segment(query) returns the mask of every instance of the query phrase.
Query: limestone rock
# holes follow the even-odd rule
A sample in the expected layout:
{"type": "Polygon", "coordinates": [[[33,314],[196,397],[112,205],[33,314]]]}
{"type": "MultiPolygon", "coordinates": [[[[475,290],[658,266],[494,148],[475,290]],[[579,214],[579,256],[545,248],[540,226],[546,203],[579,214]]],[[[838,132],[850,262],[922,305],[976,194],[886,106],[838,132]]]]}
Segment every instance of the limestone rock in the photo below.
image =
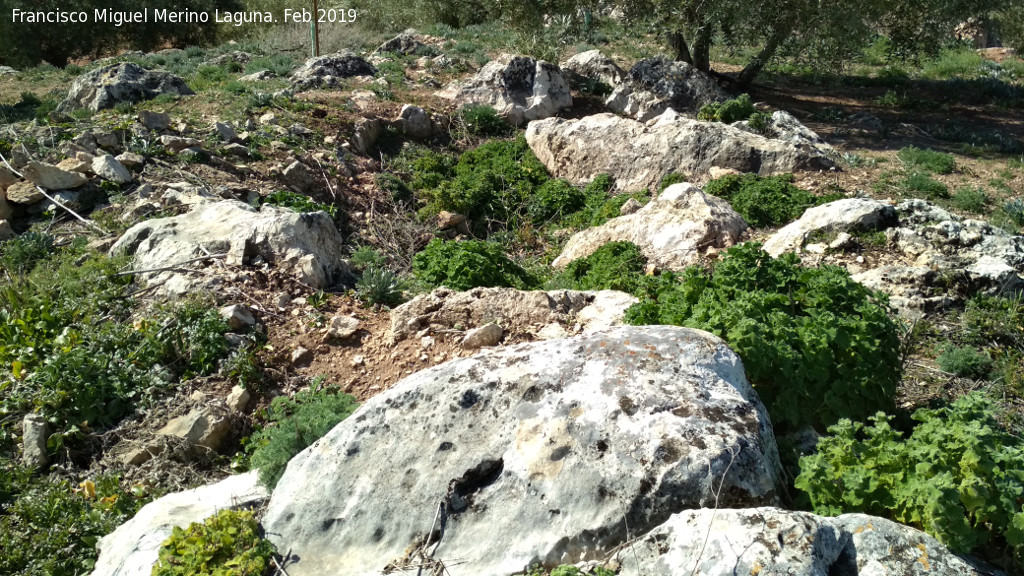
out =
{"type": "Polygon", "coordinates": [[[244,413],[251,396],[249,391],[244,388],[244,387],[236,385],[231,390],[225,401],[228,408],[237,413],[244,413]]]}
{"type": "Polygon", "coordinates": [[[78,77],[74,82],[67,97],[58,105],[57,112],[65,114],[77,109],[84,108],[95,111],[111,108],[121,102],[138,102],[155,98],[161,94],[190,95],[195,94],[181,78],[167,72],[146,70],[133,63],[124,62],[101,67],[90,71],[78,77]]]}
{"type": "Polygon", "coordinates": [[[385,123],[379,119],[374,118],[372,119],[364,119],[356,123],[352,143],[354,150],[362,154],[369,154],[378,140],[383,134],[386,128],[385,123]]]}
{"type": "Polygon", "coordinates": [[[463,329],[491,322],[499,323],[505,332],[511,334],[535,333],[543,327],[552,323],[567,325],[574,320],[579,325],[571,327],[577,332],[589,332],[622,324],[625,310],[638,300],[628,294],[610,290],[590,292],[564,290],[544,291],[522,291],[511,288],[491,287],[458,292],[443,287],[426,294],[421,294],[391,311],[391,337],[400,340],[411,337],[422,329],[437,330],[463,329]]]}
{"type": "Polygon", "coordinates": [[[269,497],[268,492],[258,481],[256,470],[247,473],[229,477],[219,482],[183,492],[168,494],[144,506],[135,516],[99,541],[99,555],[92,576],[140,576],[150,574],[162,544],[171,534],[174,527],[186,528],[191,523],[200,522],[221,510],[260,506],[269,497]]]}
{"type": "Polygon", "coordinates": [[[243,330],[256,324],[256,321],[251,311],[247,306],[239,304],[236,304],[223,307],[219,310],[219,314],[226,320],[230,329],[235,330],[243,330]]]}
{"type": "Polygon", "coordinates": [[[717,122],[703,122],[678,116],[671,120],[648,126],[640,122],[605,113],[574,120],[552,118],[531,122],[527,127],[526,138],[532,150],[554,177],[566,179],[580,186],[603,172],[615,179],[616,190],[626,192],[657,188],[662,177],[673,172],[696,176],[706,174],[713,167],[731,168],[764,176],[806,170],[828,169],[835,163],[818,149],[796,145],[789,141],[771,138],[717,122]]]}
{"type": "Polygon", "coordinates": [[[626,74],[612,59],[603,54],[600,50],[595,49],[576,54],[560,65],[563,74],[573,88],[578,89],[587,81],[603,83],[610,88],[614,87],[622,81],[626,74]]]}
{"type": "Polygon", "coordinates": [[[273,495],[262,525],[279,550],[290,550],[296,559],[287,565],[290,576],[377,574],[390,564],[393,570],[417,561],[406,554],[425,541],[439,501],[444,505],[434,557],[466,574],[513,574],[538,561],[547,568],[609,554],[632,534],[641,534],[668,520],[672,513],[715,504],[720,481],[719,506],[776,504],[782,486],[777,451],[766,411],[745,378],[742,363],[723,341],[707,333],[676,326],[622,327],[588,336],[498,348],[418,372],[369,400],[325,436],[291,460],[273,495]]]}
{"type": "Polygon", "coordinates": [[[128,152],[124,152],[115,157],[115,159],[127,168],[135,168],[141,166],[145,163],[145,157],[136,153],[128,152]]]}
{"type": "Polygon", "coordinates": [[[620,208],[620,215],[625,216],[636,212],[641,209],[643,205],[638,201],[634,198],[629,198],[620,208]]]}
{"type": "Polygon", "coordinates": [[[399,116],[395,123],[402,132],[407,136],[415,140],[426,140],[430,138],[433,132],[433,125],[429,115],[423,108],[409,104],[403,106],[399,116]]]}
{"type": "Polygon", "coordinates": [[[228,143],[236,141],[238,137],[238,135],[234,128],[227,124],[220,122],[215,122],[214,127],[222,141],[228,143]]]}
{"type": "Polygon", "coordinates": [[[171,119],[169,114],[147,110],[140,110],[137,116],[139,123],[149,130],[159,131],[167,129],[170,125],[171,119]]]}
{"type": "Polygon", "coordinates": [[[348,315],[339,314],[332,317],[328,329],[328,335],[340,339],[344,339],[352,336],[359,330],[360,326],[358,319],[348,315]]]}
{"type": "Polygon", "coordinates": [[[198,139],[169,135],[164,135],[159,138],[159,143],[173,153],[178,153],[187,149],[201,149],[202,144],[198,139]]]}
{"type": "Polygon", "coordinates": [[[410,55],[420,53],[429,47],[419,40],[414,33],[407,31],[385,42],[374,50],[373,54],[377,55],[389,53],[403,55],[410,55]]]}
{"type": "Polygon", "coordinates": [[[301,91],[322,88],[340,88],[344,79],[356,76],[372,76],[377,74],[377,69],[362,58],[350,52],[340,52],[335,54],[321,56],[308,59],[303,65],[293,72],[291,78],[293,90],[301,91]]]}
{"type": "Polygon", "coordinates": [[[0,241],[4,241],[8,240],[13,239],[16,235],[7,219],[0,219],[0,241]]]}
{"type": "Polygon", "coordinates": [[[475,349],[490,346],[494,346],[498,344],[504,334],[503,328],[498,324],[492,322],[469,331],[462,340],[462,347],[468,349],[475,349]]]}
{"type": "Polygon", "coordinates": [[[861,514],[847,514],[836,517],[824,517],[805,512],[783,510],[778,508],[694,510],[675,514],[666,522],[616,554],[615,559],[621,565],[620,576],[672,576],[694,572],[707,576],[799,574],[804,575],[847,574],[863,576],[981,576],[990,572],[977,570],[932,537],[918,530],[884,519],[861,514]]]}
{"type": "Polygon", "coordinates": [[[632,214],[615,218],[598,227],[586,229],[572,236],[552,266],[561,269],[574,260],[588,256],[606,243],[617,241],[627,241],[636,244],[648,261],[662,269],[679,270],[698,262],[708,248],[725,249],[737,243],[748,227],[740,215],[733,210],[727,201],[707,194],[691,184],[681,183],[670,186],[645,206],[632,214]]]}
{"type": "MultiPolygon", "coordinates": [[[[123,253],[134,256],[134,266],[145,269],[159,268],[193,259],[204,254],[202,249],[228,254],[228,262],[237,265],[244,264],[245,260],[258,257],[281,270],[291,273],[314,288],[325,288],[349,275],[348,264],[339,256],[345,252],[344,243],[330,216],[322,212],[299,214],[287,209],[266,205],[258,210],[244,203],[233,201],[199,202],[187,213],[179,216],[149,220],[133,226],[110,248],[113,254],[123,253]]],[[[157,292],[168,295],[184,294],[206,285],[201,267],[197,272],[171,270],[146,276],[149,283],[163,283],[157,292]]]]}
{"type": "Polygon", "coordinates": [[[304,194],[308,194],[312,192],[316,189],[317,185],[316,181],[312,173],[307,166],[300,161],[296,160],[287,166],[281,174],[282,180],[294,191],[304,194]]]}
{"type": "Polygon", "coordinates": [[[65,158],[56,164],[56,168],[66,171],[83,173],[87,175],[92,172],[91,161],[89,163],[77,158],[65,158]]]}
{"type": "Polygon", "coordinates": [[[163,435],[174,436],[184,439],[192,445],[217,451],[231,430],[232,419],[212,405],[191,411],[185,416],[172,419],[156,433],[163,435]]]}
{"type": "Polygon", "coordinates": [[[890,227],[896,224],[898,220],[896,211],[893,206],[872,199],[853,198],[839,200],[807,209],[799,219],[783,227],[765,242],[764,250],[775,258],[785,252],[798,251],[802,248],[808,237],[817,232],[835,232],[851,230],[878,230],[890,227]]]}
{"type": "Polygon", "coordinates": [[[720,88],[711,76],[684,62],[676,61],[664,55],[638,61],[630,70],[623,81],[618,84],[605,103],[610,110],[643,122],[655,118],[669,108],[679,112],[695,115],[705,104],[727,100],[729,95],[720,88]]]}
{"type": "Polygon", "coordinates": [[[132,181],[132,177],[128,169],[111,155],[95,156],[91,168],[94,173],[102,178],[121,184],[125,184],[132,181]]]}
{"type": "Polygon", "coordinates": [[[457,106],[479,104],[492,106],[510,123],[517,126],[529,121],[549,117],[572,106],[571,93],[557,66],[544,61],[539,61],[530,57],[504,54],[486,64],[474,77],[462,82],[456,82],[439,92],[437,96],[453,100],[457,106]]]}
{"type": "Polygon", "coordinates": [[[19,181],[19,178],[2,163],[0,163],[0,192],[2,192],[9,186],[19,181]]]}
{"type": "Polygon", "coordinates": [[[80,173],[63,170],[51,164],[37,161],[31,161],[22,170],[22,174],[29,182],[48,190],[61,190],[79,188],[89,180],[80,173]]]}
{"type": "Polygon", "coordinates": [[[45,467],[48,463],[47,440],[50,434],[48,423],[42,415],[35,413],[30,413],[23,418],[22,425],[23,444],[22,463],[29,468],[36,469],[45,467]]]}

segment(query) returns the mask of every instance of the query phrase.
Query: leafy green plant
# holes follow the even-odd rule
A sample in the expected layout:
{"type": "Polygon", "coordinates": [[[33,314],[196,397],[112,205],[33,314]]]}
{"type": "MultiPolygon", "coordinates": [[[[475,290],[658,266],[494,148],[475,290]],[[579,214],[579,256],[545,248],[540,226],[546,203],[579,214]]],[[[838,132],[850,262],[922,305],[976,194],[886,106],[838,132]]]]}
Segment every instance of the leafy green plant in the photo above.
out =
{"type": "Polygon", "coordinates": [[[953,345],[948,345],[943,348],[941,353],[936,360],[942,370],[959,376],[974,379],[984,379],[990,374],[993,368],[993,360],[989,355],[973,347],[960,347],[953,345]]]}
{"type": "Polygon", "coordinates": [[[953,204],[961,210],[981,214],[985,212],[989,199],[983,188],[965,186],[957,189],[952,198],[953,204]]]}
{"type": "Polygon", "coordinates": [[[533,224],[540,225],[551,220],[560,220],[566,216],[579,211],[585,206],[587,197],[583,190],[573,186],[563,179],[552,179],[540,185],[530,197],[527,204],[527,209],[533,224]]]}
{"type": "Polygon", "coordinates": [[[261,200],[261,204],[269,204],[275,206],[284,207],[300,213],[305,213],[319,211],[324,211],[333,218],[337,213],[337,207],[334,205],[323,204],[315,201],[310,197],[285,190],[278,190],[268,195],[261,200]]]}
{"type": "Polygon", "coordinates": [[[640,302],[626,311],[626,321],[633,325],[654,324],[680,325],[706,330],[724,338],[741,357],[748,377],[767,407],[774,423],[794,426],[812,424],[823,428],[845,417],[862,418],[878,410],[890,409],[901,372],[898,329],[888,314],[886,299],[851,280],[847,271],[838,267],[803,268],[792,253],[773,260],[754,242],[731,247],[711,273],[692,266],[678,276],[667,272],[655,278],[647,277],[640,290],[640,302]]]}
{"type": "Polygon", "coordinates": [[[0,263],[6,269],[15,273],[24,274],[30,271],[39,261],[44,259],[52,253],[54,245],[54,237],[47,234],[33,231],[29,231],[0,244],[0,263]]]}
{"type": "Polygon", "coordinates": [[[366,270],[369,266],[383,266],[387,258],[378,250],[370,246],[362,245],[353,250],[352,254],[349,259],[350,265],[356,270],[361,272],[366,270]]]}
{"type": "Polygon", "coordinates": [[[260,528],[251,511],[244,510],[240,511],[225,509],[208,518],[202,523],[192,523],[185,529],[174,527],[171,535],[161,546],[158,559],[152,570],[152,576],[261,576],[266,570],[275,551],[274,545],[260,535],[260,528]]]}
{"type": "Polygon", "coordinates": [[[978,392],[961,398],[946,408],[917,410],[912,417],[919,423],[907,437],[890,426],[891,417],[878,412],[867,425],[843,419],[829,429],[829,435],[819,440],[817,454],[801,458],[796,487],[807,494],[816,513],[828,515],[856,512],[882,516],[923,529],[960,554],[985,546],[997,550],[1007,546],[1015,553],[1017,569],[1024,567],[1024,508],[1020,497],[1024,494],[1024,447],[1019,439],[1000,428],[992,402],[978,392]]]}
{"type": "Polygon", "coordinates": [[[729,200],[733,207],[751,226],[758,227],[783,225],[799,217],[806,208],[814,206],[819,202],[815,196],[793,185],[793,175],[762,177],[752,174],[727,175],[709,182],[704,188],[707,193],[729,200]]]}
{"type": "Polygon", "coordinates": [[[468,133],[475,136],[508,136],[513,129],[497,112],[493,107],[486,105],[469,105],[459,109],[459,116],[468,133]]]}
{"type": "Polygon", "coordinates": [[[923,170],[931,173],[944,174],[950,174],[954,172],[956,168],[955,160],[952,154],[941,153],[928,149],[919,149],[910,145],[898,151],[897,156],[906,166],[923,170]]]}
{"type": "Polygon", "coordinates": [[[647,260],[636,245],[629,242],[611,242],[602,246],[589,256],[572,261],[560,276],[569,288],[579,290],[620,290],[634,294],[638,289],[647,260]]]}
{"type": "Polygon", "coordinates": [[[291,397],[281,396],[273,399],[266,415],[267,426],[251,436],[247,449],[251,455],[250,462],[252,467],[258,469],[260,482],[272,489],[283,474],[288,462],[296,455],[328,432],[335,426],[354,412],[358,405],[354,398],[345,394],[303,390],[291,397]]]}
{"type": "Polygon", "coordinates": [[[402,282],[393,272],[385,267],[375,264],[369,264],[356,284],[357,295],[364,303],[371,306],[375,305],[394,306],[401,302],[402,296],[401,288],[402,282]]]}
{"type": "Polygon", "coordinates": [[[715,102],[704,105],[698,112],[698,120],[721,122],[729,124],[734,122],[748,119],[757,112],[748,94],[742,94],[739,97],[721,102],[715,102]]]}
{"type": "Polygon", "coordinates": [[[510,260],[504,253],[500,245],[477,240],[461,241],[447,241],[440,239],[433,239],[425,249],[413,257],[413,273],[420,280],[432,287],[445,286],[455,290],[465,290],[482,286],[500,286],[522,288],[528,288],[534,286],[536,282],[524,269],[510,260]]]}

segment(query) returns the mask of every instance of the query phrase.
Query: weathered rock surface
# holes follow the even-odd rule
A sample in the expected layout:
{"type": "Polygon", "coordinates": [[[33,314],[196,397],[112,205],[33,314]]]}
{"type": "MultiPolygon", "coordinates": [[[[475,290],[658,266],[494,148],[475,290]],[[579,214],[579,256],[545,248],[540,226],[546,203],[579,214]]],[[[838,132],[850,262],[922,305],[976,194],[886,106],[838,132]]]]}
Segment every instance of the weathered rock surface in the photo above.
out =
{"type": "Polygon", "coordinates": [[[147,110],[143,110],[138,112],[138,120],[146,129],[159,131],[167,129],[171,121],[169,114],[147,110]]]}
{"type": "Polygon", "coordinates": [[[251,311],[247,306],[240,304],[234,304],[220,308],[219,313],[226,321],[230,329],[235,330],[242,330],[255,325],[256,321],[251,311]]]}
{"type": "Polygon", "coordinates": [[[84,108],[95,111],[111,108],[121,102],[138,102],[155,98],[161,94],[190,95],[195,94],[181,78],[167,72],[146,70],[132,63],[121,63],[101,67],[79,76],[73,83],[68,95],[57,108],[58,113],[69,113],[74,110],[84,108]]]}
{"type": "Polygon", "coordinates": [[[20,181],[9,185],[5,193],[7,200],[12,203],[26,205],[34,204],[45,199],[45,197],[36,187],[33,183],[26,181],[20,181]]]}
{"type": "Polygon", "coordinates": [[[446,288],[439,288],[427,294],[422,294],[394,309],[391,314],[392,337],[396,340],[408,338],[425,329],[435,331],[456,329],[471,329],[492,322],[498,322],[506,332],[517,334],[532,334],[553,323],[567,326],[575,332],[589,332],[622,324],[624,311],[638,300],[629,294],[610,290],[589,292],[565,290],[548,291],[522,291],[511,288],[495,287],[456,292],[446,288]]]}
{"type": "Polygon", "coordinates": [[[683,113],[696,114],[705,104],[727,100],[729,96],[709,75],[686,63],[677,61],[663,55],[636,62],[606,101],[606,106],[613,111],[643,122],[658,116],[670,108],[683,113]]]}
{"type": "Polygon", "coordinates": [[[46,466],[49,459],[46,444],[50,434],[48,422],[41,414],[29,413],[22,420],[22,464],[28,468],[37,469],[46,466]]]}
{"type": "Polygon", "coordinates": [[[401,55],[409,55],[418,53],[428,49],[427,45],[422,42],[416,37],[414,33],[407,31],[396,36],[385,42],[373,51],[375,55],[390,53],[401,55]]]}
{"type": "Polygon", "coordinates": [[[468,331],[462,341],[462,346],[467,349],[475,349],[490,346],[494,346],[500,343],[501,339],[504,334],[503,328],[498,324],[492,322],[468,331]]]}
{"type": "Polygon", "coordinates": [[[676,327],[622,327],[589,336],[500,348],[420,371],[362,405],[357,412],[292,460],[276,488],[262,525],[279,550],[290,550],[296,559],[287,565],[290,576],[366,574],[419,562],[417,551],[433,535],[432,557],[469,574],[513,574],[538,561],[547,567],[608,554],[631,534],[642,533],[668,520],[672,513],[703,506],[773,505],[778,499],[780,467],[767,413],[745,378],[741,362],[723,341],[707,333],[676,327]],[[441,503],[444,511],[431,535],[431,520],[441,503]]]}
{"type": "Polygon", "coordinates": [[[184,528],[193,522],[199,522],[223,509],[234,509],[246,507],[259,507],[269,496],[267,490],[258,483],[256,470],[248,473],[229,477],[219,482],[191,490],[166,495],[144,506],[134,517],[100,540],[98,547],[100,552],[92,576],[141,576],[150,574],[162,544],[171,534],[174,527],[184,528]]]}
{"type": "MultiPolygon", "coordinates": [[[[212,253],[227,253],[226,263],[235,266],[257,257],[296,276],[315,288],[325,288],[348,274],[348,265],[340,256],[344,251],[342,238],[328,214],[321,212],[299,214],[287,209],[263,206],[259,211],[239,201],[200,202],[188,213],[178,216],[145,221],[132,227],[111,248],[111,253],[124,253],[134,256],[135,267],[142,269],[162,268],[202,256],[204,249],[212,253]]],[[[201,287],[213,288],[214,276],[205,276],[202,269],[192,272],[175,269],[146,276],[149,283],[163,283],[157,291],[170,295],[183,294],[201,287]]]]}
{"type": "Polygon", "coordinates": [[[885,519],[859,514],[824,517],[809,513],[769,508],[745,509],[693,510],[675,514],[666,522],[619,552],[615,557],[621,564],[620,576],[671,576],[694,573],[711,576],[798,574],[807,575],[855,574],[861,576],[980,576],[990,572],[977,570],[926,533],[885,519]]]}
{"type": "Polygon", "coordinates": [[[558,66],[526,56],[503,54],[484,66],[474,77],[462,82],[457,82],[438,92],[437,96],[453,100],[458,105],[479,104],[492,106],[510,123],[517,126],[528,121],[550,117],[565,109],[572,108],[571,90],[563,78],[558,66]]]}
{"type": "Polygon", "coordinates": [[[579,89],[586,81],[603,83],[610,88],[615,86],[621,82],[626,74],[612,59],[603,54],[600,50],[594,49],[577,54],[559,65],[566,79],[573,88],[579,89]]]}
{"type": "Polygon", "coordinates": [[[293,90],[308,90],[320,88],[340,88],[344,79],[356,76],[371,76],[377,74],[377,69],[362,58],[350,52],[341,52],[334,54],[321,56],[308,59],[301,67],[294,71],[291,77],[293,90]]]}
{"type": "Polygon", "coordinates": [[[37,161],[31,161],[22,169],[22,173],[26,180],[36,185],[49,190],[59,190],[79,188],[89,180],[80,173],[61,169],[51,164],[37,161]]]}
{"type": "Polygon", "coordinates": [[[748,226],[741,216],[733,210],[727,201],[707,194],[691,184],[679,183],[668,187],[656,198],[632,214],[611,219],[603,225],[578,232],[569,239],[560,255],[551,265],[556,268],[563,268],[574,260],[588,256],[605,244],[615,241],[627,241],[636,244],[649,262],[660,268],[678,270],[699,262],[708,248],[725,249],[738,242],[748,226]]]}
{"type": "Polygon", "coordinates": [[[713,167],[728,168],[765,175],[829,168],[834,162],[819,151],[795,145],[788,141],[770,138],[721,123],[698,121],[679,116],[651,126],[612,114],[603,113],[576,120],[553,118],[531,122],[527,127],[526,138],[533,152],[555,177],[566,179],[575,184],[584,184],[603,172],[615,178],[616,190],[629,192],[656,188],[662,177],[672,172],[688,174],[692,177],[705,174],[713,167]]]}
{"type": "Polygon", "coordinates": [[[327,332],[329,336],[340,339],[348,338],[357,333],[360,328],[360,323],[358,319],[349,315],[339,314],[332,317],[329,324],[327,332]]]}
{"type": "Polygon", "coordinates": [[[407,104],[402,107],[399,117],[393,123],[401,131],[410,138],[417,140],[426,140],[430,138],[433,132],[433,123],[428,113],[422,107],[407,104]]]}
{"type": "Polygon", "coordinates": [[[111,155],[102,155],[94,158],[91,164],[91,168],[92,172],[104,179],[123,184],[129,183],[133,179],[129,170],[111,155]]]}
{"type": "Polygon", "coordinates": [[[809,237],[818,232],[836,232],[854,230],[861,230],[865,231],[885,229],[897,223],[896,209],[891,205],[871,199],[854,198],[840,200],[807,209],[799,219],[783,227],[765,242],[763,249],[775,258],[785,252],[801,250],[809,237]]]}
{"type": "Polygon", "coordinates": [[[191,445],[217,451],[231,430],[232,422],[228,413],[216,405],[211,405],[194,410],[183,416],[172,419],[156,433],[163,435],[175,436],[184,440],[191,445]]]}

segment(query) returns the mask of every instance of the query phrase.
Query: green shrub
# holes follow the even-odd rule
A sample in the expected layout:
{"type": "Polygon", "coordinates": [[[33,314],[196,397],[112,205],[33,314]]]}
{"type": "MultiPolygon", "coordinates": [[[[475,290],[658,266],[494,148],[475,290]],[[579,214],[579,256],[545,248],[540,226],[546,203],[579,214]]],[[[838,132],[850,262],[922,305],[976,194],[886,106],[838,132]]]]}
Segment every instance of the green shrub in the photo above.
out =
{"type": "Polygon", "coordinates": [[[441,154],[429,149],[420,149],[409,163],[409,170],[411,174],[410,186],[417,191],[431,190],[438,187],[443,182],[454,177],[457,160],[453,155],[441,154]]]}
{"type": "Polygon", "coordinates": [[[960,398],[950,406],[934,410],[918,409],[912,417],[919,423],[907,438],[889,425],[891,418],[879,412],[867,425],[844,419],[829,429],[829,435],[819,440],[817,454],[801,458],[796,487],[807,494],[816,513],[827,515],[856,512],[886,517],[924,530],[960,554],[983,547],[999,551],[1007,546],[1015,553],[1017,569],[1024,567],[1024,510],[1021,499],[1024,489],[1024,447],[1020,439],[1002,430],[997,420],[992,403],[978,393],[960,398]]]}
{"type": "Polygon", "coordinates": [[[245,65],[245,70],[246,74],[250,74],[262,71],[267,70],[279,77],[287,77],[295,66],[295,61],[288,55],[279,53],[271,56],[254,58],[245,65]]]}
{"type": "Polygon", "coordinates": [[[977,346],[1000,347],[1024,351],[1024,302],[1019,298],[1008,298],[983,295],[979,294],[967,301],[965,309],[960,318],[961,337],[966,343],[977,346]]]}
{"type": "Polygon", "coordinates": [[[921,172],[912,172],[903,178],[899,185],[905,193],[922,195],[928,199],[936,199],[947,198],[949,195],[948,187],[942,183],[921,172]]]}
{"type": "Polygon", "coordinates": [[[647,260],[636,245],[629,242],[611,242],[602,246],[589,256],[572,261],[561,275],[565,280],[569,288],[577,290],[620,290],[625,292],[634,293],[638,290],[647,260]]]}
{"type": "Polygon", "coordinates": [[[1019,227],[1024,226],[1024,201],[1020,198],[1015,198],[1008,201],[1002,206],[1002,212],[1015,224],[1019,227]]]}
{"type": "Polygon", "coordinates": [[[560,220],[566,216],[577,212],[584,208],[587,198],[584,191],[561,179],[552,179],[539,186],[529,199],[527,210],[532,222],[537,226],[553,220],[560,220]]]}
{"type": "Polygon", "coordinates": [[[411,203],[414,197],[413,190],[398,176],[394,174],[386,172],[380,172],[375,175],[375,179],[376,183],[381,190],[387,192],[392,201],[396,203],[411,203]]]}
{"type": "Polygon", "coordinates": [[[810,423],[822,428],[846,417],[861,418],[878,410],[890,409],[901,372],[897,326],[887,313],[885,298],[852,281],[846,271],[840,267],[800,268],[799,258],[790,253],[773,260],[754,242],[729,248],[711,274],[693,266],[677,277],[670,272],[646,281],[640,290],[641,301],[627,310],[626,321],[633,325],[656,324],[680,325],[706,330],[724,338],[742,359],[749,379],[766,405],[774,423],[797,426],[810,423]]]}
{"type": "Polygon", "coordinates": [[[948,372],[960,377],[975,379],[985,379],[991,373],[993,366],[993,361],[990,356],[973,347],[960,347],[952,345],[945,346],[936,360],[943,371],[948,372]]]}
{"type": "Polygon", "coordinates": [[[30,231],[0,244],[0,265],[7,270],[19,274],[27,273],[40,261],[52,254],[54,243],[54,237],[44,233],[30,231]]]}
{"type": "Polygon", "coordinates": [[[0,457],[0,573],[30,576],[71,576],[90,573],[95,566],[98,540],[132,517],[146,501],[120,489],[118,477],[107,475],[83,482],[77,489],[66,480],[38,480],[31,472],[0,457]]]}
{"type": "Polygon", "coordinates": [[[910,145],[898,151],[897,156],[905,165],[911,168],[918,168],[931,173],[944,174],[949,174],[953,173],[956,167],[955,159],[952,154],[941,153],[928,149],[919,149],[910,145]]]}
{"type": "Polygon", "coordinates": [[[278,190],[261,199],[261,203],[275,206],[288,208],[296,212],[305,213],[320,211],[324,211],[333,218],[337,215],[337,207],[334,205],[329,205],[317,202],[310,197],[284,190],[278,190]]]}
{"type": "Polygon", "coordinates": [[[425,248],[413,257],[413,272],[416,278],[433,287],[446,286],[454,290],[466,290],[476,287],[488,287],[497,286],[521,288],[528,288],[534,286],[536,282],[526,271],[509,259],[498,244],[474,240],[466,241],[447,241],[440,239],[434,239],[425,248]]]}
{"type": "Polygon", "coordinates": [[[728,200],[736,211],[753,227],[778,226],[789,222],[801,216],[806,208],[815,206],[819,200],[813,195],[793,185],[793,175],[762,177],[752,174],[729,175],[710,181],[703,189],[708,193],[728,200]]]}
{"type": "Polygon", "coordinates": [[[748,94],[743,94],[736,98],[717,103],[710,103],[703,106],[698,113],[698,120],[721,122],[729,124],[742,120],[746,120],[757,112],[752,103],[748,94]]]}
{"type": "Polygon", "coordinates": [[[400,303],[402,298],[401,287],[402,283],[392,271],[380,265],[371,264],[366,267],[356,285],[357,295],[364,303],[371,306],[375,305],[394,306],[400,303]]]}
{"type": "Polygon", "coordinates": [[[686,175],[674,172],[667,173],[660,181],[657,191],[658,195],[671,185],[679,183],[684,183],[688,181],[686,175]]]}
{"type": "Polygon", "coordinates": [[[989,198],[982,187],[970,187],[966,186],[957,189],[952,198],[953,204],[961,210],[980,214],[985,213],[989,198]]]}
{"type": "Polygon", "coordinates": [[[261,576],[266,570],[275,551],[273,544],[260,536],[260,528],[251,511],[238,511],[225,509],[208,518],[202,523],[192,523],[185,529],[175,526],[170,537],[162,544],[157,562],[152,568],[152,576],[261,576]]]}
{"type": "Polygon", "coordinates": [[[505,136],[511,133],[512,128],[497,112],[493,107],[485,105],[473,105],[464,106],[458,113],[468,133],[475,136],[505,136]]]}
{"type": "Polygon", "coordinates": [[[387,258],[379,251],[373,247],[364,245],[354,249],[349,260],[350,265],[356,270],[361,272],[372,266],[383,266],[387,258]]]}

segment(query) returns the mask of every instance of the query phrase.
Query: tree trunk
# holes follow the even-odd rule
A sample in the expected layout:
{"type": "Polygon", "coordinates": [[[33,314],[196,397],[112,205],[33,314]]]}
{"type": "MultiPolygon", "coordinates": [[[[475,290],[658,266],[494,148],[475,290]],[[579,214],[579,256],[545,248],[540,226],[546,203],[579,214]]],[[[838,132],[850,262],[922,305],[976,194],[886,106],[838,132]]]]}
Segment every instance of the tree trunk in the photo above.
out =
{"type": "Polygon", "coordinates": [[[706,72],[710,72],[710,50],[713,34],[712,26],[704,25],[696,33],[693,44],[693,65],[700,70],[706,72]]]}
{"type": "Polygon", "coordinates": [[[736,85],[741,88],[748,86],[763,69],[766,64],[774,55],[783,42],[791,35],[793,28],[793,23],[780,23],[775,26],[771,35],[760,52],[753,58],[748,63],[736,78],[736,85]]]}
{"type": "Polygon", "coordinates": [[[666,35],[667,42],[674,55],[675,60],[685,62],[689,64],[693,64],[693,59],[684,36],[681,32],[668,32],[666,35]]]}

